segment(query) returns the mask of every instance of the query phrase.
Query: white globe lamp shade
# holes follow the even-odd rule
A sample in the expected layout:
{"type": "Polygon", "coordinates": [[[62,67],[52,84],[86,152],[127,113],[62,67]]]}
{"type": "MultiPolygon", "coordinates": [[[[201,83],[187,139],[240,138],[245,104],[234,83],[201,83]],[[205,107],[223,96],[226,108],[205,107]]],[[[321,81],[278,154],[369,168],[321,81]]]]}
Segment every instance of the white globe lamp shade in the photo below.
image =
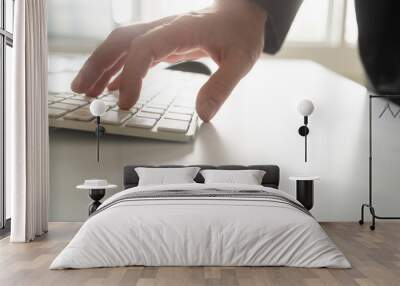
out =
{"type": "Polygon", "coordinates": [[[297,107],[299,113],[304,116],[308,116],[312,114],[314,110],[314,106],[312,102],[313,101],[307,100],[309,99],[305,99],[300,101],[297,107]]]}
{"type": "Polygon", "coordinates": [[[90,105],[90,110],[93,116],[102,116],[106,111],[106,107],[105,103],[101,100],[94,100],[90,105]]]}

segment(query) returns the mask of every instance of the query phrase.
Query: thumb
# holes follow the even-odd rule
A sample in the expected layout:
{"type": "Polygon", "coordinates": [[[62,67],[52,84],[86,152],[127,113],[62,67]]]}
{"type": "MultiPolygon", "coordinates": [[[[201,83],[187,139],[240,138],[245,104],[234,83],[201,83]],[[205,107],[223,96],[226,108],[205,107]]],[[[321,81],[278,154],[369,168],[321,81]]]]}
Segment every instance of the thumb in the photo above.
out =
{"type": "Polygon", "coordinates": [[[219,68],[202,87],[199,92],[197,97],[196,108],[198,114],[201,119],[206,122],[210,121],[214,116],[228,97],[232,91],[239,82],[248,72],[253,64],[248,61],[242,56],[231,55],[220,64],[219,68]]]}

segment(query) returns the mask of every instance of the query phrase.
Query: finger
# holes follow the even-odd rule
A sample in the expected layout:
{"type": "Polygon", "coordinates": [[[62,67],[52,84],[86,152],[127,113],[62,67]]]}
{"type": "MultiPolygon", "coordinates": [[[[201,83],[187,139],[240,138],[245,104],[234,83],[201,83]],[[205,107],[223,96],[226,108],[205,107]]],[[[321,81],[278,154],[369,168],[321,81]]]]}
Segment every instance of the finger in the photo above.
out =
{"type": "Polygon", "coordinates": [[[87,60],[71,84],[71,89],[75,92],[80,93],[84,93],[95,83],[106,68],[110,67],[121,54],[129,48],[131,42],[134,38],[163,23],[169,22],[176,18],[176,16],[170,16],[148,23],[142,23],[134,25],[116,28],[116,29],[112,31],[105,41],[97,48],[87,60]]]}
{"type": "MultiPolygon", "coordinates": [[[[107,87],[110,91],[117,90],[120,88],[121,78],[121,73],[119,74],[109,83],[107,87]]],[[[151,67],[154,67],[157,63],[158,62],[153,62],[151,65],[151,67]]]]}
{"type": "MultiPolygon", "coordinates": [[[[118,90],[120,88],[121,80],[121,73],[119,74],[108,84],[107,88],[111,91],[118,90]]],[[[158,63],[154,62],[153,62],[151,66],[152,67],[156,65],[158,63]]]]}
{"type": "Polygon", "coordinates": [[[91,97],[95,97],[101,94],[107,86],[112,76],[113,76],[122,68],[125,63],[126,59],[126,53],[124,53],[111,68],[106,69],[100,77],[96,82],[89,90],[86,94],[86,95],[91,97]]]}
{"type": "Polygon", "coordinates": [[[139,37],[133,41],[130,47],[126,65],[125,65],[121,76],[119,105],[121,109],[128,109],[135,104],[139,96],[143,79],[152,64],[172,53],[179,50],[189,49],[193,44],[193,34],[196,34],[186,29],[182,29],[183,25],[175,24],[170,24],[158,27],[139,37]]]}
{"type": "MultiPolygon", "coordinates": [[[[168,56],[162,60],[171,63],[175,63],[181,61],[193,60],[208,56],[207,52],[204,51],[200,49],[196,49],[198,50],[194,50],[191,52],[183,54],[175,54],[168,56]]],[[[121,74],[119,74],[108,84],[107,88],[111,91],[118,90],[120,86],[121,78],[121,74]]],[[[153,62],[152,67],[156,64],[153,62]]]]}
{"type": "Polygon", "coordinates": [[[87,60],[73,81],[72,80],[71,88],[74,92],[81,93],[86,93],[95,82],[96,82],[106,69],[110,67],[121,55],[129,46],[131,40],[129,35],[130,31],[128,31],[126,27],[115,29],[107,38],[92,54],[87,60]]]}
{"type": "Polygon", "coordinates": [[[221,62],[219,68],[209,79],[200,90],[196,102],[196,109],[199,116],[203,121],[207,122],[211,120],[228,97],[234,88],[248,71],[249,71],[254,62],[247,57],[243,57],[243,55],[236,55],[232,54],[221,62]]]}

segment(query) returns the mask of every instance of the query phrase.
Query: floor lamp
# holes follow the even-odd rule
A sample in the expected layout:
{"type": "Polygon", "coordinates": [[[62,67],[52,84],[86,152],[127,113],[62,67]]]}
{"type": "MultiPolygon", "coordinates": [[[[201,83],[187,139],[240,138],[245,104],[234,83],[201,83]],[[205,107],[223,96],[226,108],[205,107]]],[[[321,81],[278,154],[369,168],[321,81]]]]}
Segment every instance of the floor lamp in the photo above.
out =
{"type": "Polygon", "coordinates": [[[364,203],[361,207],[361,219],[359,220],[359,224],[362,225],[364,224],[364,209],[365,207],[369,209],[372,217],[372,223],[370,226],[370,230],[375,230],[375,219],[387,220],[391,220],[400,219],[400,217],[395,217],[379,216],[377,215],[373,206],[373,193],[372,178],[373,172],[372,168],[373,154],[372,145],[373,141],[372,139],[373,133],[372,135],[373,130],[372,125],[372,103],[373,99],[377,98],[381,98],[386,99],[395,98],[399,99],[400,97],[399,95],[383,95],[369,94],[369,198],[368,203],[364,203]]]}

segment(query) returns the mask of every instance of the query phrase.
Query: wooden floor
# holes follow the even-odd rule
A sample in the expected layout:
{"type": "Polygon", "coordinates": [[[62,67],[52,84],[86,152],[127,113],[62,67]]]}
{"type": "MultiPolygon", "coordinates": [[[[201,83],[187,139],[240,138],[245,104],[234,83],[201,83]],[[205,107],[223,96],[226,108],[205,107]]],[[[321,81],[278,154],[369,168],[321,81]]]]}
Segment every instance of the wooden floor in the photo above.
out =
{"type": "Polygon", "coordinates": [[[159,285],[175,286],[184,285],[241,285],[245,286],[256,285],[347,285],[380,285],[385,286],[400,285],[400,222],[379,222],[375,232],[371,232],[367,225],[361,226],[355,223],[326,223],[322,224],[324,228],[354,266],[350,270],[331,269],[311,269],[280,267],[138,267],[108,268],[81,270],[48,270],[48,266],[54,258],[58,254],[80,227],[80,223],[51,223],[49,234],[31,244],[10,244],[7,239],[0,240],[0,286],[7,286],[27,285],[31,286],[40,285],[70,286],[81,285],[138,285],[142,286],[159,285]]]}

